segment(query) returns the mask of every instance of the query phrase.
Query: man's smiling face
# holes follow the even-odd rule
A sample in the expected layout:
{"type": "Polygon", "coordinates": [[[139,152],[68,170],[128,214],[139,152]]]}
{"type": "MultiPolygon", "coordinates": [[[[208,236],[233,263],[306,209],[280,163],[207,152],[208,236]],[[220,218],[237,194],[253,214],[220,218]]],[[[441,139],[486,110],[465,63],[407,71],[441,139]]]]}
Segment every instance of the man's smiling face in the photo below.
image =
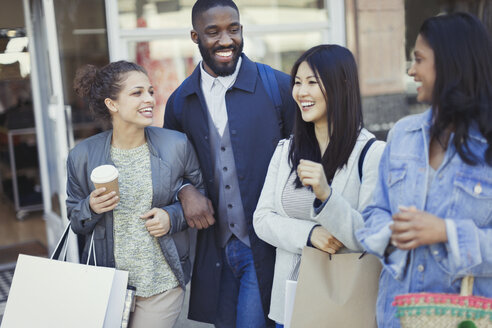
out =
{"type": "Polygon", "coordinates": [[[211,76],[227,76],[233,74],[236,68],[237,63],[243,49],[242,27],[239,21],[239,14],[234,8],[226,6],[216,6],[205,11],[198,17],[194,28],[191,32],[192,39],[198,46],[203,59],[205,69],[211,76]]]}

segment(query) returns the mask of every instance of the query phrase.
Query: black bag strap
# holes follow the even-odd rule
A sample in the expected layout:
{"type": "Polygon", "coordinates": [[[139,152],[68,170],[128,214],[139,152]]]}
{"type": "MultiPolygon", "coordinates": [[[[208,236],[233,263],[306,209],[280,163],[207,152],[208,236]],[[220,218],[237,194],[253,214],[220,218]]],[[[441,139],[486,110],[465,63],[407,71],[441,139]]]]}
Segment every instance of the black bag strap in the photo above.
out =
{"type": "Polygon", "coordinates": [[[281,131],[283,131],[283,122],[281,113],[282,101],[277,79],[276,80],[275,74],[273,68],[268,65],[263,64],[258,62],[256,63],[260,77],[260,78],[266,90],[268,95],[274,104],[276,111],[277,117],[281,131]]]}
{"type": "Polygon", "coordinates": [[[66,261],[67,248],[68,236],[71,224],[69,222],[66,227],[53,252],[51,256],[50,255],[50,259],[59,259],[61,254],[62,250],[65,249],[63,259],[63,261],[66,261]]]}
{"type": "Polygon", "coordinates": [[[364,160],[367,152],[371,146],[377,139],[376,138],[372,138],[368,140],[365,145],[361,152],[358,163],[358,169],[360,181],[362,181],[362,180],[363,170],[362,172],[364,160]]]}

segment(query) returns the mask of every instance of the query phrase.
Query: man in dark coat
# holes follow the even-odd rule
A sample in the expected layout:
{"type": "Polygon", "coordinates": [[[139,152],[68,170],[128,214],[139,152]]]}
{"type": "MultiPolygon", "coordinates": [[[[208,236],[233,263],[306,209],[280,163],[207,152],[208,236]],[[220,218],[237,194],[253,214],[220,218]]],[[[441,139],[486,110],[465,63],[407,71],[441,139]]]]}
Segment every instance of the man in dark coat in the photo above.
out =
{"type": "Polygon", "coordinates": [[[270,160],[279,140],[289,137],[292,128],[296,106],[291,94],[290,79],[287,74],[271,69],[275,81],[268,84],[260,78],[259,67],[242,53],[243,45],[242,28],[237,7],[232,0],[198,0],[193,7],[191,38],[199,47],[203,60],[192,73],[170,97],[166,106],[164,127],[186,133],[197,152],[207,189],[207,199],[189,184],[181,189],[179,196],[189,226],[198,228],[196,255],[192,279],[189,318],[194,320],[212,323],[217,327],[269,327],[274,324],[268,318],[275,257],[275,249],[258,238],[253,228],[252,218],[264,181],[270,160]],[[267,87],[279,90],[282,104],[276,107],[267,87]]]}

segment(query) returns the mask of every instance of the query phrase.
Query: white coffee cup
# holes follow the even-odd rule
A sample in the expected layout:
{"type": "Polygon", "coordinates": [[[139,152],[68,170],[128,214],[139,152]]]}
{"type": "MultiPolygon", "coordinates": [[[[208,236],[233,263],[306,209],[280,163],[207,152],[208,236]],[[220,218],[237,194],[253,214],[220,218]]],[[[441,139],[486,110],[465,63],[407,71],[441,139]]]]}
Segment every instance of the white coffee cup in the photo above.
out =
{"type": "Polygon", "coordinates": [[[108,194],[114,190],[119,197],[119,190],[118,179],[119,173],[116,167],[112,165],[102,165],[93,169],[90,177],[96,189],[97,189],[105,186],[106,190],[102,195],[108,194]]]}

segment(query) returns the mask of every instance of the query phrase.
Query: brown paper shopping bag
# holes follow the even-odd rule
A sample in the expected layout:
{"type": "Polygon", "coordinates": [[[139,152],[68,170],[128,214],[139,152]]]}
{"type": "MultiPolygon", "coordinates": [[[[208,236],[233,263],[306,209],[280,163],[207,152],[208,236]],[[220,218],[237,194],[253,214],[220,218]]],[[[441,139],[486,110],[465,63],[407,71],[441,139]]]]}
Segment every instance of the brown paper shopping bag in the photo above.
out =
{"type": "Polygon", "coordinates": [[[337,254],[331,256],[327,253],[311,247],[304,247],[302,254],[299,277],[297,285],[294,307],[291,324],[291,328],[321,327],[367,328],[376,327],[376,304],[379,276],[381,269],[381,265],[378,259],[373,255],[357,253],[337,254]]]}

